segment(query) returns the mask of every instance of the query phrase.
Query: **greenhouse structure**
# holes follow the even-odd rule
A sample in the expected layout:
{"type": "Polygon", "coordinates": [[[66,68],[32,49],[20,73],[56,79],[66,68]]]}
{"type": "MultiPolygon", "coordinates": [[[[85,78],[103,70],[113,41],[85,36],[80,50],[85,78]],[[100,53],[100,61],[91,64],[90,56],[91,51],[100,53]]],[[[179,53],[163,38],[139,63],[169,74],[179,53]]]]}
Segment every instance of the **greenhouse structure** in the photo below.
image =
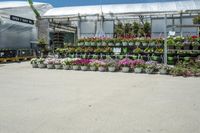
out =
{"type": "MultiPolygon", "coordinates": [[[[88,6],[78,6],[54,8],[49,4],[41,3],[34,3],[34,6],[41,16],[37,18],[28,3],[24,2],[1,2],[0,7],[0,48],[5,49],[34,49],[39,52],[44,51],[47,53],[48,49],[54,53],[57,52],[60,56],[81,57],[86,57],[90,58],[98,56],[97,58],[109,56],[120,58],[127,57],[136,58],[143,58],[146,60],[152,59],[156,61],[167,63],[168,60],[173,60],[171,64],[173,64],[178,60],[186,57],[190,57],[186,59],[195,58],[199,55],[199,48],[191,45],[186,48],[181,46],[184,39],[180,40],[183,37],[194,36],[199,37],[199,22],[194,23],[193,19],[196,17],[198,22],[198,17],[200,13],[200,0],[179,0],[165,1],[154,0],[146,2],[141,2],[129,4],[96,5],[88,6]],[[177,45],[180,49],[175,49],[175,43],[178,39],[175,40],[166,38],[170,36],[178,36],[179,38],[177,45]],[[105,48],[100,49],[99,46],[107,47],[107,51],[100,51],[105,48]],[[155,42],[163,45],[155,48],[154,46],[155,42]],[[172,49],[168,47],[171,43],[174,45],[172,49]],[[140,44],[147,44],[147,46],[139,47],[140,44]],[[39,44],[48,44],[47,47],[39,44]],[[184,57],[179,54],[184,52],[184,57]],[[84,51],[85,45],[87,48],[86,52],[84,51]],[[96,40],[92,40],[92,38],[96,38],[96,40]],[[135,46],[131,46],[133,42],[135,46]],[[89,48],[91,52],[87,52],[89,48]],[[132,35],[134,31],[136,33],[132,35]],[[99,41],[102,44],[98,44],[99,41]],[[159,40],[161,38],[164,40],[159,40]]],[[[15,50],[14,55],[19,54],[15,50]]]]}

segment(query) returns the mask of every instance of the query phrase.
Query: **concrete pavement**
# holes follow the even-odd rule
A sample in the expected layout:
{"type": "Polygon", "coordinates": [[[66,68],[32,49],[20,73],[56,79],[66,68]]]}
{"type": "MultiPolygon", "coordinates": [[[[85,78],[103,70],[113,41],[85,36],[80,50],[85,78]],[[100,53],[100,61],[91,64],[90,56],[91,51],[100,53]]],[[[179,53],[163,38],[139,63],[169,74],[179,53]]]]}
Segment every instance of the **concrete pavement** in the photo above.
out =
{"type": "Polygon", "coordinates": [[[28,62],[20,63],[0,64],[0,133],[200,133],[200,78],[189,78],[154,75],[136,74],[130,73],[88,72],[76,71],[37,69],[32,69],[28,62]]]}

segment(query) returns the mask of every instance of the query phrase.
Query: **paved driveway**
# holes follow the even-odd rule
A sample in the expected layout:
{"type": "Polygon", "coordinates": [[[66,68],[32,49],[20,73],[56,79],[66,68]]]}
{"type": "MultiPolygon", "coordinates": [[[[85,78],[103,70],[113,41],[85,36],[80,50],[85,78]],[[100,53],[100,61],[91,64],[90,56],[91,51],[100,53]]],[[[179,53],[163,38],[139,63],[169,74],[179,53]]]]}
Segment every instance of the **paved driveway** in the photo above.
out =
{"type": "Polygon", "coordinates": [[[60,70],[34,69],[30,67],[29,63],[14,63],[4,65],[0,64],[0,133],[200,133],[200,78],[187,78],[155,75],[115,73],[110,73],[71,71],[60,70]]]}

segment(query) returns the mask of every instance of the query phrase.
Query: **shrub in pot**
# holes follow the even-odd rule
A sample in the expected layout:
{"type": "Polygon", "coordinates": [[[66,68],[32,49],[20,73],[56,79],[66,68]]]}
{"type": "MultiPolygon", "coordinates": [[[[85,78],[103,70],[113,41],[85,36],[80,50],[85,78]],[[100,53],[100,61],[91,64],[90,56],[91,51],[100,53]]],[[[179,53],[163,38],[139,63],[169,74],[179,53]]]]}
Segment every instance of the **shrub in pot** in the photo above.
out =
{"type": "Polygon", "coordinates": [[[145,47],[149,45],[149,39],[147,38],[142,38],[141,41],[143,46],[145,47]]]}
{"type": "Polygon", "coordinates": [[[192,43],[193,49],[194,50],[198,50],[200,46],[200,37],[196,38],[195,38],[192,43]]]}
{"type": "Polygon", "coordinates": [[[38,58],[32,58],[30,62],[32,66],[32,68],[38,68],[37,59],[38,58]]]}
{"type": "Polygon", "coordinates": [[[55,69],[62,69],[62,67],[61,60],[59,59],[55,59],[54,65],[55,67],[55,69]]]}
{"type": "Polygon", "coordinates": [[[142,73],[144,68],[145,61],[140,59],[136,59],[138,60],[134,60],[132,64],[134,69],[134,72],[137,73],[142,73]]]}
{"type": "Polygon", "coordinates": [[[167,39],[167,43],[168,49],[174,49],[175,43],[174,39],[171,37],[167,39]]]}
{"type": "Polygon", "coordinates": [[[161,64],[162,65],[158,65],[159,72],[161,75],[165,75],[169,73],[170,69],[171,68],[167,65],[161,64]]]}
{"type": "Polygon", "coordinates": [[[117,68],[117,62],[110,57],[106,57],[108,58],[104,61],[107,63],[109,73],[110,72],[115,72],[117,68]]]}
{"type": "Polygon", "coordinates": [[[120,67],[122,72],[126,73],[130,72],[130,68],[132,65],[133,60],[129,59],[130,58],[126,58],[124,59],[123,59],[118,62],[118,66],[120,67]]]}
{"type": "Polygon", "coordinates": [[[107,69],[107,65],[105,61],[104,60],[100,60],[98,61],[97,62],[98,70],[101,72],[105,72],[107,69]]]}
{"type": "Polygon", "coordinates": [[[129,39],[129,43],[128,41],[129,45],[130,46],[134,46],[135,44],[135,40],[133,39],[129,39]]]}
{"type": "Polygon", "coordinates": [[[37,61],[37,63],[39,68],[46,68],[45,59],[43,58],[39,58],[37,61]]]}
{"type": "Polygon", "coordinates": [[[98,60],[93,60],[95,59],[91,60],[91,63],[90,61],[89,65],[91,71],[96,71],[98,67],[98,60]]]}
{"type": "Polygon", "coordinates": [[[156,72],[157,68],[157,63],[154,61],[149,61],[145,63],[145,72],[148,74],[152,74],[156,72]]]}
{"type": "Polygon", "coordinates": [[[55,69],[55,68],[54,64],[55,60],[54,58],[47,58],[45,61],[47,65],[47,68],[50,69],[55,69]]]}
{"type": "Polygon", "coordinates": [[[70,70],[71,69],[71,65],[70,67],[72,60],[71,58],[65,58],[67,59],[63,59],[61,62],[64,70],[70,70]]]}

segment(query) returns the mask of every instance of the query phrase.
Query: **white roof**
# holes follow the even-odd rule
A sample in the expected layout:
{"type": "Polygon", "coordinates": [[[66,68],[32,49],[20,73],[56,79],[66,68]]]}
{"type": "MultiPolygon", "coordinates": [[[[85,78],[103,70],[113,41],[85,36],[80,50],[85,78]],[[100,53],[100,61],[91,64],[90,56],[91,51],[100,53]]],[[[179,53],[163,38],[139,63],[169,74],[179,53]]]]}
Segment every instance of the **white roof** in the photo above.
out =
{"type": "Polygon", "coordinates": [[[54,8],[47,11],[43,16],[46,17],[67,16],[77,16],[78,14],[81,15],[88,15],[101,14],[101,10],[104,14],[115,13],[113,14],[124,13],[138,13],[165,12],[177,12],[183,10],[200,10],[200,0],[183,0],[185,1],[181,1],[163,2],[143,3],[131,4],[120,4],[104,5],[103,4],[101,8],[101,5],[89,6],[78,6],[70,7],[54,8]]]}
{"type": "MultiPolygon", "coordinates": [[[[4,2],[0,2],[0,9],[7,9],[12,8],[25,7],[29,6],[29,3],[25,1],[2,1],[4,2]]],[[[40,5],[44,5],[47,3],[34,2],[34,4],[35,6],[40,5]]]]}

